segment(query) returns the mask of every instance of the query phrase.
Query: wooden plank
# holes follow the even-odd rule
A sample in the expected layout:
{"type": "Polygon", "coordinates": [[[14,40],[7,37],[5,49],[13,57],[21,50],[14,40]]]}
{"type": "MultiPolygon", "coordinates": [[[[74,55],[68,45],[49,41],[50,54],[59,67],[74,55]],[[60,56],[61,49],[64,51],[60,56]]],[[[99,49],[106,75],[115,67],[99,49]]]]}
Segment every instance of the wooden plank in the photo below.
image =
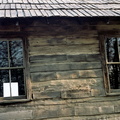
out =
{"type": "Polygon", "coordinates": [[[101,10],[93,10],[96,11],[99,13],[99,16],[106,16],[106,13],[101,10]]]}
{"type": "Polygon", "coordinates": [[[38,1],[41,5],[42,1],[42,0],[38,0],[38,1]]]}
{"type": "Polygon", "coordinates": [[[35,10],[35,12],[37,15],[38,16],[43,16],[40,10],[35,10]]]}
{"type": "MultiPolygon", "coordinates": [[[[13,0],[14,3],[22,3],[24,1],[20,0],[13,0]]],[[[27,0],[23,0],[25,1],[27,0]]]]}
{"type": "Polygon", "coordinates": [[[6,4],[5,6],[5,10],[6,9],[10,10],[11,9],[10,4],[6,4]]]}
{"type": "Polygon", "coordinates": [[[4,11],[5,7],[5,4],[1,4],[1,8],[0,9],[3,9],[4,11]]]}
{"type": "Polygon", "coordinates": [[[53,8],[48,4],[45,4],[46,9],[50,9],[49,10],[53,8]]]}
{"type": "Polygon", "coordinates": [[[109,26],[105,25],[99,25],[98,24],[97,29],[102,31],[103,30],[112,30],[110,29],[114,30],[112,29],[120,30],[120,25],[107,25],[109,26]]]}
{"type": "Polygon", "coordinates": [[[57,12],[58,12],[60,16],[65,16],[67,15],[63,12],[61,11],[63,10],[57,10],[57,12]]]}
{"type": "Polygon", "coordinates": [[[29,43],[31,47],[34,47],[39,45],[40,46],[45,46],[49,45],[47,46],[52,45],[85,45],[89,44],[87,45],[94,44],[99,44],[99,42],[97,38],[98,37],[90,37],[90,35],[88,39],[87,36],[66,36],[68,37],[62,36],[55,36],[57,37],[52,36],[54,37],[50,36],[45,37],[47,36],[41,36],[39,37],[31,37],[27,39],[29,39],[29,43]],[[61,42],[58,42],[59,41],[61,42]]]}
{"type": "Polygon", "coordinates": [[[70,4],[71,8],[73,8],[73,10],[76,9],[76,10],[80,8],[78,5],[79,4],[70,4]]]}
{"type": "Polygon", "coordinates": [[[44,10],[40,10],[40,12],[41,12],[43,16],[48,16],[47,12],[44,10]]]}
{"type": "Polygon", "coordinates": [[[16,4],[16,9],[21,9],[21,7],[22,9],[21,4],[16,4]]]}
{"type": "Polygon", "coordinates": [[[5,17],[5,10],[0,10],[0,17],[5,17]]]}
{"type": "Polygon", "coordinates": [[[11,17],[17,17],[17,11],[15,10],[11,10],[11,17]]]}
{"type": "Polygon", "coordinates": [[[21,9],[26,9],[26,5],[25,4],[21,4],[21,9]]]}
{"type": "Polygon", "coordinates": [[[57,63],[70,62],[68,63],[73,62],[99,62],[100,60],[100,54],[94,54],[90,53],[92,54],[78,54],[72,55],[74,54],[69,55],[65,54],[62,54],[58,55],[60,54],[56,55],[36,55],[30,56],[30,61],[31,65],[35,63],[41,64],[39,63],[44,64],[48,63],[46,64],[51,63],[57,63]]]}
{"type": "Polygon", "coordinates": [[[11,4],[11,9],[16,9],[16,8],[15,4],[11,4]]]}
{"type": "Polygon", "coordinates": [[[66,10],[62,10],[62,12],[63,12],[67,15],[65,16],[69,16],[73,17],[73,16],[70,12],[66,10]]]}
{"type": "Polygon", "coordinates": [[[53,4],[49,5],[53,8],[51,9],[60,9],[60,5],[54,4],[56,5],[53,4]]]}
{"type": "Polygon", "coordinates": [[[43,10],[41,9],[46,9],[46,6],[44,5],[36,5],[38,9],[43,10]]]}
{"type": "Polygon", "coordinates": [[[79,12],[85,15],[86,16],[92,16],[90,14],[85,11],[81,9],[79,9],[79,12]]]}
{"type": "Polygon", "coordinates": [[[29,4],[27,4],[26,7],[26,9],[31,9],[31,5],[29,4]]]}
{"type": "Polygon", "coordinates": [[[23,10],[17,10],[18,16],[19,17],[25,17],[23,10]]]}
{"type": "Polygon", "coordinates": [[[79,8],[79,9],[83,9],[84,11],[84,6],[82,4],[78,4],[79,8]]]}
{"type": "Polygon", "coordinates": [[[72,86],[74,91],[75,90],[84,89],[82,88],[86,89],[87,85],[89,86],[89,89],[91,85],[92,87],[92,82],[99,81],[101,81],[97,83],[98,82],[94,83],[96,87],[100,82],[102,82],[102,79],[100,78],[93,78],[93,80],[90,78],[86,79],[88,78],[84,78],[82,79],[67,79],[63,80],[65,79],[59,80],[54,80],[42,82],[34,82],[32,85],[33,90],[37,92],[37,91],[41,90],[39,89],[41,88],[46,91],[50,91],[50,90],[54,91],[58,91],[71,90],[72,86]],[[79,84],[79,89],[78,87],[79,84]],[[56,88],[58,87],[59,89],[56,88]],[[43,89],[46,88],[48,89],[43,89]],[[86,86],[85,84],[86,82],[86,86]],[[47,87],[48,86],[50,87],[47,87]]]}
{"type": "Polygon", "coordinates": [[[7,0],[3,0],[3,3],[7,3],[7,0]]]}
{"type": "Polygon", "coordinates": [[[29,11],[30,10],[24,10],[25,17],[31,17],[31,15],[29,11]]]}
{"type": "Polygon", "coordinates": [[[48,15],[49,16],[53,16],[53,15],[52,11],[49,10],[45,10],[45,11],[48,15]]]}
{"type": "Polygon", "coordinates": [[[31,4],[32,9],[36,9],[37,11],[37,6],[35,4],[31,4]]]}
{"type": "Polygon", "coordinates": [[[55,0],[51,0],[52,3],[57,4],[57,1],[55,0]]]}
{"type": "Polygon", "coordinates": [[[28,0],[29,3],[33,3],[33,0],[28,0]]]}
{"type": "Polygon", "coordinates": [[[44,46],[38,47],[40,46],[36,47],[31,47],[30,50],[30,55],[40,55],[49,54],[47,55],[52,54],[83,54],[81,53],[85,54],[85,53],[89,54],[94,53],[95,54],[99,53],[99,48],[97,43],[96,45],[94,44],[92,45],[80,45],[74,46],[76,45],[68,46],[63,46],[65,45],[57,46],[44,46]]]}
{"type": "Polygon", "coordinates": [[[115,14],[110,10],[104,10],[105,14],[106,12],[108,16],[115,16],[115,14]]]}
{"type": "Polygon", "coordinates": [[[60,16],[60,14],[56,11],[58,10],[51,10],[51,12],[52,12],[54,16],[60,16]]]}
{"type": "Polygon", "coordinates": [[[79,16],[72,10],[66,10],[73,15],[75,17],[79,16]]]}
{"type": "Polygon", "coordinates": [[[30,9],[32,10],[29,10],[32,16],[37,16],[34,10],[30,9]]]}
{"type": "Polygon", "coordinates": [[[0,2],[1,4],[3,0],[0,0],[0,2]]]}
{"type": "Polygon", "coordinates": [[[37,3],[38,5],[39,1],[37,0],[33,0],[33,3],[37,3]]]}
{"type": "Polygon", "coordinates": [[[111,10],[118,15],[115,16],[119,16],[120,14],[120,10],[111,10]]]}
{"type": "Polygon", "coordinates": [[[83,62],[77,63],[73,62],[69,63],[68,62],[66,63],[56,63],[42,64],[34,64],[30,66],[30,71],[31,73],[40,72],[46,72],[61,71],[76,70],[84,70],[97,69],[101,69],[101,62],[83,62]]]}
{"type": "Polygon", "coordinates": [[[11,15],[10,10],[6,10],[5,17],[9,17],[10,19],[11,15]]]}
{"type": "Polygon", "coordinates": [[[26,0],[24,0],[20,2],[24,3],[28,3],[28,1],[26,0]]]}
{"type": "Polygon", "coordinates": [[[85,15],[83,14],[77,10],[72,9],[74,10],[73,11],[77,14],[78,14],[79,18],[80,17],[85,15]]]}
{"type": "Polygon", "coordinates": [[[103,14],[99,11],[101,10],[92,10],[90,11],[94,13],[98,16],[103,16],[103,14]]]}
{"type": "Polygon", "coordinates": [[[99,16],[90,10],[86,9],[84,11],[88,13],[89,14],[91,15],[89,16],[99,16]]]}

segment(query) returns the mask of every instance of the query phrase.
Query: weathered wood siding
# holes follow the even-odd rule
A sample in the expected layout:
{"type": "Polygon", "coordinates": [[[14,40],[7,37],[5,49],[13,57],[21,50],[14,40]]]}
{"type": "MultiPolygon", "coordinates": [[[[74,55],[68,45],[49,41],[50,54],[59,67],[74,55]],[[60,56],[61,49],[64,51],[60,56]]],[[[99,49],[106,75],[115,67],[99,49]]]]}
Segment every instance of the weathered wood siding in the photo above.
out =
{"type": "Polygon", "coordinates": [[[79,18],[41,18],[39,19],[28,19],[30,20],[22,19],[20,21],[20,31],[16,32],[16,34],[25,35],[28,41],[29,47],[28,45],[30,67],[30,71],[32,94],[32,101],[30,102],[20,104],[2,105],[0,107],[0,118],[3,120],[7,120],[8,118],[12,120],[36,120],[40,120],[44,119],[48,120],[113,120],[120,119],[120,105],[119,96],[114,96],[106,97],[104,85],[104,80],[102,66],[102,60],[100,52],[99,37],[100,34],[108,34],[115,33],[119,34],[120,30],[120,21],[115,18],[110,19],[106,18],[102,19],[94,18],[85,18],[87,19],[79,18]]]}
{"type": "Polygon", "coordinates": [[[68,19],[63,19],[62,23],[58,24],[60,22],[54,23],[54,19],[52,24],[42,24],[42,28],[41,26],[41,22],[37,21],[35,21],[34,25],[29,26],[29,28],[27,28],[27,31],[34,31],[35,28],[35,30],[37,35],[38,36],[34,35],[28,37],[29,43],[30,65],[30,71],[31,75],[33,92],[33,96],[35,99],[50,98],[78,98],[104,95],[103,77],[102,75],[101,62],[99,48],[99,43],[97,31],[93,30],[88,29],[90,28],[84,29],[85,25],[80,25],[73,19],[72,19],[70,24],[68,19]]]}

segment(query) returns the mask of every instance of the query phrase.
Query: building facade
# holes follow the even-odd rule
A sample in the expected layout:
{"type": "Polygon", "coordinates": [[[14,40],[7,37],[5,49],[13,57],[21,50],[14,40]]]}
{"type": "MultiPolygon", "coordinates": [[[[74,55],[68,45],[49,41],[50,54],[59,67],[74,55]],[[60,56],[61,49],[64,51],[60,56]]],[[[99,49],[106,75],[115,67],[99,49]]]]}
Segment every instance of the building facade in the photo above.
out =
{"type": "Polygon", "coordinates": [[[83,1],[71,1],[61,2],[57,0],[52,2],[52,0],[47,2],[35,1],[34,2],[28,1],[25,2],[21,1],[15,1],[13,2],[9,1],[5,3],[1,1],[0,20],[0,119],[3,120],[120,120],[120,82],[119,73],[120,69],[119,65],[120,53],[119,47],[120,41],[120,29],[119,6],[120,2],[117,0],[115,4],[112,0],[108,1],[89,1],[90,3],[83,1]],[[108,4],[108,8],[104,5],[108,4]],[[112,5],[114,9],[110,9],[112,5]]]}

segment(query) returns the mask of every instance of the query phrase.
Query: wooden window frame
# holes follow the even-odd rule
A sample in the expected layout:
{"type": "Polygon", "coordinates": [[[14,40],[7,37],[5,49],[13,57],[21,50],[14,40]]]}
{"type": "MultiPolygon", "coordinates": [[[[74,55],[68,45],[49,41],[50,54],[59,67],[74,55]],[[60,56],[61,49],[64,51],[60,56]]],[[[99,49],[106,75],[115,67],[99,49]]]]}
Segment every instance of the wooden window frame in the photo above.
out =
{"type": "MultiPolygon", "coordinates": [[[[32,97],[31,90],[31,84],[29,66],[30,66],[29,63],[28,48],[28,42],[26,38],[27,37],[20,37],[22,36],[17,37],[13,36],[15,37],[8,37],[10,38],[6,37],[8,38],[4,37],[0,37],[0,39],[15,40],[15,39],[18,40],[18,39],[22,40],[23,48],[23,57],[24,61],[23,59],[24,65],[23,67],[17,67],[20,68],[25,68],[23,69],[24,71],[25,76],[24,74],[24,80],[25,84],[24,82],[25,86],[25,95],[21,96],[13,97],[0,97],[0,104],[9,103],[24,102],[31,101],[32,97]]],[[[9,69],[8,70],[13,68],[14,70],[14,67],[10,68],[8,67],[5,69],[9,69]]]]}
{"type": "Polygon", "coordinates": [[[106,92],[106,95],[120,95],[120,89],[111,89],[110,84],[109,76],[108,73],[108,69],[107,65],[112,64],[120,64],[120,62],[107,62],[107,55],[106,50],[105,43],[107,39],[108,38],[112,38],[112,37],[116,38],[120,38],[120,35],[111,35],[113,36],[109,35],[105,36],[107,35],[101,35],[99,36],[100,44],[100,50],[102,62],[103,73],[104,77],[104,84],[106,92]]]}

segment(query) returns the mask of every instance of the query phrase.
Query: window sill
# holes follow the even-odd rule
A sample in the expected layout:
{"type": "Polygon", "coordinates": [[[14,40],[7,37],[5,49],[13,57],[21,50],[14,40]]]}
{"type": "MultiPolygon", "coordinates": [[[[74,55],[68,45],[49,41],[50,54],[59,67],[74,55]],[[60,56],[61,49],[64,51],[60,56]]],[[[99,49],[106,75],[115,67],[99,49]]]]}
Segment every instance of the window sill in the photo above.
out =
{"type": "Polygon", "coordinates": [[[4,105],[2,104],[8,104],[21,103],[27,102],[31,101],[31,99],[27,99],[24,95],[24,97],[12,97],[0,98],[0,104],[4,105]]]}
{"type": "Polygon", "coordinates": [[[10,104],[19,103],[30,102],[32,100],[30,99],[21,99],[17,100],[9,100],[11,101],[8,100],[0,101],[0,105],[3,104],[1,105],[6,104],[10,104]]]}
{"type": "Polygon", "coordinates": [[[120,95],[120,89],[112,89],[111,88],[110,93],[106,93],[106,95],[111,96],[116,96],[120,95]]]}

